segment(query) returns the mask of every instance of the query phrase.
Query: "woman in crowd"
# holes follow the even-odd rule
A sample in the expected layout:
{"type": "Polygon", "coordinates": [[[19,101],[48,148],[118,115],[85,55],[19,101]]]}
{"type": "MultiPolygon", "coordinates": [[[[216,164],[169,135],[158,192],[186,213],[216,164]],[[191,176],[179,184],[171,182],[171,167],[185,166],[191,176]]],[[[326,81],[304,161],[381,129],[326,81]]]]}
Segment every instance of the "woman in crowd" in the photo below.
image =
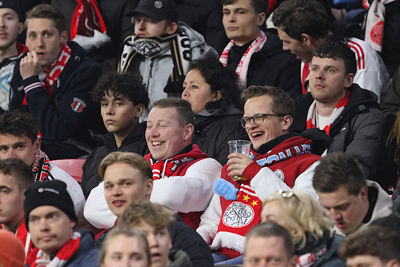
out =
{"type": "Polygon", "coordinates": [[[100,253],[100,263],[101,267],[126,266],[149,267],[151,266],[151,257],[148,242],[143,233],[134,229],[127,229],[113,228],[107,235],[105,240],[102,245],[100,253]]]}
{"type": "Polygon", "coordinates": [[[298,258],[297,266],[311,266],[315,267],[319,266],[323,267],[334,266],[345,266],[345,264],[337,255],[337,250],[341,241],[341,237],[333,232],[331,222],[325,217],[318,204],[308,195],[304,193],[296,191],[280,191],[267,197],[263,202],[263,207],[261,215],[262,222],[271,220],[274,221],[287,229],[294,239],[295,251],[298,258]]]}
{"type": "Polygon", "coordinates": [[[208,154],[208,156],[216,159],[223,165],[226,163],[229,152],[227,141],[241,139],[248,139],[247,134],[241,126],[240,121],[242,114],[240,98],[240,91],[236,84],[236,74],[232,71],[223,67],[215,58],[195,61],[191,66],[183,84],[183,89],[182,98],[189,102],[195,115],[195,128],[194,143],[198,145],[202,151],[208,154]]]}

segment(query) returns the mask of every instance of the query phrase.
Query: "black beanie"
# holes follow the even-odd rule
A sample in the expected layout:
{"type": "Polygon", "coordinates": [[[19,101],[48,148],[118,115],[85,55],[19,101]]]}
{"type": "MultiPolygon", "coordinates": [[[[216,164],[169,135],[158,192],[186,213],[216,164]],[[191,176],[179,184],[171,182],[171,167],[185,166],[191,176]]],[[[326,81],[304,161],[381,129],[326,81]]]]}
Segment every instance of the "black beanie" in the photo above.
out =
{"type": "Polygon", "coordinates": [[[47,180],[49,181],[37,182],[31,184],[25,193],[24,208],[25,221],[26,227],[29,232],[29,227],[28,222],[30,212],[34,209],[40,206],[47,206],[45,205],[53,206],[59,209],[65,213],[72,221],[77,221],[73,202],[66,188],[66,184],[62,181],[58,180],[47,180]]]}

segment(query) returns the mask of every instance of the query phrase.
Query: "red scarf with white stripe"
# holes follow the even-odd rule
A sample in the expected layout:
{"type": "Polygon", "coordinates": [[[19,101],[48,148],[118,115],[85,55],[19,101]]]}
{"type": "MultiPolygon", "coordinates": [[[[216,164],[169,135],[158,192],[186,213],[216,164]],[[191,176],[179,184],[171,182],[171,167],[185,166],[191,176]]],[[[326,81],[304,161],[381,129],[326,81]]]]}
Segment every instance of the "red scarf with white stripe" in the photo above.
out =
{"type": "MultiPolygon", "coordinates": [[[[347,91],[345,95],[338,103],[331,114],[329,120],[329,124],[324,127],[323,130],[329,135],[332,124],[340,115],[341,114],[348,103],[350,95],[350,91],[347,91]]],[[[312,104],[310,106],[308,110],[306,126],[307,129],[313,128],[317,128],[322,129],[320,128],[324,125],[319,125],[318,116],[316,108],[316,101],[314,100],[312,104]]]]}
{"type": "Polygon", "coordinates": [[[107,35],[107,29],[99,9],[97,5],[97,0],[75,0],[77,3],[77,5],[72,16],[71,22],[70,33],[71,40],[75,41],[87,50],[90,50],[95,47],[99,47],[106,43],[112,39],[107,35]]]}
{"type": "MultiPolygon", "coordinates": [[[[57,60],[52,66],[50,70],[47,74],[43,72],[39,76],[41,86],[46,89],[51,98],[52,94],[53,95],[54,88],[52,88],[52,86],[57,80],[59,76],[67,64],[71,56],[71,51],[70,47],[66,44],[65,43],[61,50],[59,56],[57,60]]],[[[29,92],[30,90],[36,88],[38,83],[34,83],[29,85],[24,88],[25,93],[29,92]]],[[[27,105],[26,99],[26,95],[25,94],[23,101],[23,105],[27,105]]]]}
{"type": "Polygon", "coordinates": [[[79,248],[80,244],[80,239],[81,235],[77,232],[74,232],[72,237],[57,253],[55,257],[51,260],[46,259],[43,251],[36,248],[33,250],[30,256],[26,258],[26,263],[31,267],[61,267],[66,265],[69,260],[76,252],[79,248]]]}
{"type": "Polygon", "coordinates": [[[181,171],[183,169],[191,165],[195,161],[209,157],[205,153],[200,150],[197,145],[193,144],[193,148],[190,152],[177,155],[169,159],[157,161],[154,162],[150,154],[145,155],[145,158],[150,162],[153,173],[153,180],[156,180],[172,176],[177,176],[181,171]]]}
{"type": "MultiPolygon", "coordinates": [[[[260,32],[256,39],[253,41],[243,55],[236,69],[236,73],[239,78],[239,85],[242,89],[246,87],[247,79],[247,73],[250,61],[252,55],[260,50],[268,39],[265,34],[261,29],[260,32]]],[[[232,39],[224,49],[219,59],[220,62],[226,67],[228,63],[229,53],[234,44],[232,39]]]]}
{"type": "Polygon", "coordinates": [[[35,181],[42,181],[49,180],[49,177],[51,177],[50,172],[51,168],[50,164],[50,160],[46,154],[43,151],[39,150],[37,154],[35,154],[32,165],[32,173],[33,171],[35,181]]]}

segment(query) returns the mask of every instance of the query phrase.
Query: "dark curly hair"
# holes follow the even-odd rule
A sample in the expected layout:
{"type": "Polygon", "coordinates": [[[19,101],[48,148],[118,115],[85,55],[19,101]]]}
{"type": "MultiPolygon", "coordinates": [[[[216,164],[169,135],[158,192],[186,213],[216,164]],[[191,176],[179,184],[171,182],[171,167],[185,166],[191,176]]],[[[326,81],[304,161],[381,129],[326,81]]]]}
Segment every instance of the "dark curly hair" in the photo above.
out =
{"type": "Polygon", "coordinates": [[[126,73],[122,74],[115,72],[111,72],[104,75],[97,81],[96,85],[92,91],[92,97],[94,101],[100,103],[106,94],[109,95],[120,96],[125,97],[132,101],[134,105],[143,104],[146,109],[149,104],[149,100],[147,92],[143,84],[142,83],[142,79],[140,75],[136,73],[126,73]]]}
{"type": "Polygon", "coordinates": [[[212,92],[221,91],[221,96],[222,96],[220,101],[210,102],[206,104],[206,109],[209,110],[220,108],[221,110],[225,110],[229,105],[233,105],[238,108],[242,110],[242,106],[240,98],[240,90],[237,85],[237,77],[236,73],[232,70],[224,67],[217,59],[201,59],[193,62],[190,67],[188,71],[195,69],[199,71],[205,80],[210,86],[212,92]]]}

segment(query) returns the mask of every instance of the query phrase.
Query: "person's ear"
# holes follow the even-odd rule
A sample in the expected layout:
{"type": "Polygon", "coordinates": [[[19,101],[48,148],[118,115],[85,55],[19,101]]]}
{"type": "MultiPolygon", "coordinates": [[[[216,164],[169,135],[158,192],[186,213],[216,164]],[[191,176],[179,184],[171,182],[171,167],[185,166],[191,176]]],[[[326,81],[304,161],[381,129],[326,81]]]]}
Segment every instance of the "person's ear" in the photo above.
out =
{"type": "Polygon", "coordinates": [[[349,88],[353,83],[355,75],[352,73],[348,73],[350,74],[347,74],[345,78],[345,82],[344,84],[345,88],[349,88]]]}
{"type": "Polygon", "coordinates": [[[312,38],[309,34],[303,33],[301,35],[301,42],[306,46],[311,46],[312,44],[312,38]]]}
{"type": "Polygon", "coordinates": [[[68,36],[68,32],[66,31],[62,31],[60,35],[60,40],[62,45],[63,45],[68,42],[69,38],[68,36]]]}
{"type": "Polygon", "coordinates": [[[257,14],[257,26],[262,27],[263,23],[264,23],[266,18],[266,13],[264,12],[260,12],[262,13],[257,14]]]}
{"type": "Polygon", "coordinates": [[[139,104],[134,106],[136,113],[136,117],[139,118],[143,113],[145,109],[144,105],[143,104],[139,104]]]}
{"type": "Polygon", "coordinates": [[[288,115],[287,115],[283,116],[283,117],[281,121],[282,125],[282,130],[286,132],[291,126],[293,122],[293,120],[292,116],[288,115]]]}
{"type": "Polygon", "coordinates": [[[185,127],[184,137],[184,141],[189,140],[191,140],[194,133],[194,125],[192,123],[188,123],[185,127]]]}
{"type": "Polygon", "coordinates": [[[167,26],[166,33],[169,34],[173,34],[177,31],[178,27],[178,24],[176,22],[172,22],[167,26]]]}
{"type": "Polygon", "coordinates": [[[153,184],[153,178],[149,178],[151,179],[147,179],[146,183],[145,187],[146,185],[146,194],[145,194],[148,201],[150,198],[150,196],[152,192],[153,184]]]}
{"type": "Polygon", "coordinates": [[[23,31],[24,29],[24,25],[21,21],[18,26],[18,34],[21,34],[23,31]]]}
{"type": "Polygon", "coordinates": [[[219,90],[213,93],[212,103],[213,102],[220,101],[222,97],[222,94],[220,90],[219,90]]]}
{"type": "Polygon", "coordinates": [[[33,143],[35,155],[39,152],[41,145],[41,141],[40,137],[36,137],[38,138],[33,142],[35,143],[33,143]]]}

